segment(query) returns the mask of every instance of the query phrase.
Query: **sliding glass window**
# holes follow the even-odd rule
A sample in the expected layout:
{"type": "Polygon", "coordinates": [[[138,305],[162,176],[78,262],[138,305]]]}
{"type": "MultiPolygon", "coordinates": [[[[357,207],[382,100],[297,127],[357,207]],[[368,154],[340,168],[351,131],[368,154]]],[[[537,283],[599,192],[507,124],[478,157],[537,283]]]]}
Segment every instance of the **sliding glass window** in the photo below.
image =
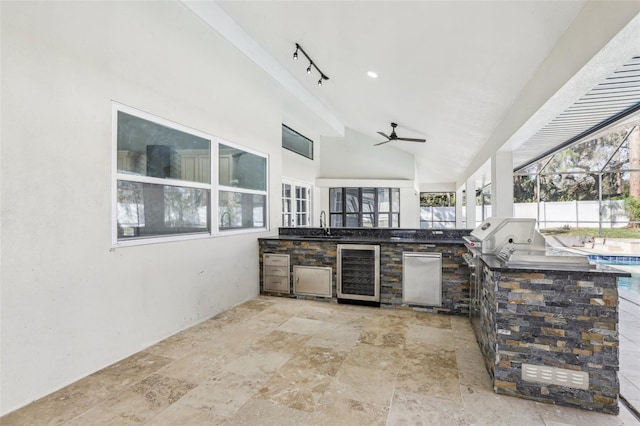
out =
{"type": "Polygon", "coordinates": [[[115,175],[113,215],[114,219],[113,244],[142,244],[148,242],[210,236],[222,230],[266,228],[267,184],[267,157],[226,142],[220,143],[212,136],[122,105],[114,103],[115,175]],[[212,180],[212,165],[218,163],[218,186],[212,180]],[[216,197],[218,201],[217,216],[214,207],[216,197]]]}
{"type": "Polygon", "coordinates": [[[117,241],[192,234],[211,233],[211,224],[209,220],[211,187],[210,176],[211,139],[174,127],[158,118],[154,121],[121,111],[117,112],[117,199],[116,206],[117,228],[117,241]]]}

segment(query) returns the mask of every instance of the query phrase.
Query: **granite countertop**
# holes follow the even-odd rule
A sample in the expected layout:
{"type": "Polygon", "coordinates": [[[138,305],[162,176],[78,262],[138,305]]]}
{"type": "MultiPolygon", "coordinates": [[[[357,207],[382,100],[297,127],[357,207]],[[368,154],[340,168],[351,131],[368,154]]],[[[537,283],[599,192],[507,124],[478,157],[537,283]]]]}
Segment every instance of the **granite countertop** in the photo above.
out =
{"type": "Polygon", "coordinates": [[[304,241],[331,242],[338,244],[358,243],[369,244],[378,244],[382,243],[397,244],[464,244],[464,240],[460,239],[437,239],[431,238],[427,239],[419,238],[388,237],[366,236],[341,236],[303,235],[277,235],[268,237],[262,237],[258,240],[304,241]]]}
{"type": "Polygon", "coordinates": [[[537,263],[513,265],[506,265],[503,260],[494,255],[489,255],[485,254],[480,256],[483,262],[492,270],[496,271],[507,272],[516,270],[520,271],[524,270],[534,272],[547,272],[551,271],[570,272],[588,273],[609,274],[625,277],[631,277],[630,273],[611,267],[607,265],[595,264],[582,265],[578,264],[548,263],[537,263]]]}

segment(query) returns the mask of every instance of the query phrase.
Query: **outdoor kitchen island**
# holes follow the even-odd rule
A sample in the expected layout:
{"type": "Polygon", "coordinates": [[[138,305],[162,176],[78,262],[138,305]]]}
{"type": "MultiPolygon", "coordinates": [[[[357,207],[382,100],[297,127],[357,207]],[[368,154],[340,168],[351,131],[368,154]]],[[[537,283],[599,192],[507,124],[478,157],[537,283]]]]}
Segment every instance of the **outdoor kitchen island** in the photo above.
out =
{"type": "Polygon", "coordinates": [[[535,219],[494,217],[487,219],[464,238],[470,251],[465,257],[473,271],[470,283],[470,319],[496,393],[518,396],[529,399],[614,414],[618,414],[619,381],[618,278],[630,274],[606,266],[593,264],[584,256],[572,256],[546,245],[544,237],[536,230],[535,219]]]}
{"type": "MultiPolygon", "coordinates": [[[[468,267],[463,257],[467,251],[462,236],[469,234],[470,230],[461,229],[453,230],[342,228],[333,228],[329,231],[322,228],[279,228],[279,236],[259,238],[260,294],[330,301],[340,301],[339,248],[354,248],[373,247],[378,251],[379,265],[377,272],[378,297],[371,304],[387,308],[403,308],[427,311],[437,313],[468,315],[469,297],[469,282],[468,267]],[[439,303],[432,303],[419,297],[414,300],[408,292],[411,288],[405,286],[411,278],[403,274],[403,263],[409,258],[404,254],[439,255],[438,277],[434,274],[429,274],[429,278],[437,281],[439,303]],[[300,291],[298,275],[304,277],[316,271],[320,273],[326,271],[327,284],[314,286],[312,291],[300,291]],[[270,281],[282,279],[281,284],[271,288],[270,281]],[[268,264],[273,261],[283,264],[273,266],[268,264]]],[[[348,296],[341,300],[350,300],[348,296]]]]}
{"type": "Polygon", "coordinates": [[[518,396],[529,399],[614,414],[618,413],[619,383],[618,379],[619,359],[618,306],[617,278],[630,274],[600,265],[581,268],[576,266],[564,267],[560,264],[551,269],[547,265],[535,266],[505,267],[503,260],[491,255],[481,255],[480,260],[480,286],[479,329],[474,330],[496,393],[518,396]]]}
{"type": "Polygon", "coordinates": [[[400,308],[446,314],[469,315],[495,392],[533,400],[613,414],[618,413],[619,384],[618,305],[617,280],[629,273],[599,265],[529,263],[506,265],[504,260],[492,254],[477,254],[471,273],[468,263],[469,254],[462,237],[469,235],[470,230],[331,229],[330,236],[321,228],[281,228],[279,236],[259,238],[261,294],[336,302],[337,248],[339,244],[379,245],[380,307],[400,308]],[[429,252],[442,254],[442,294],[440,306],[405,303],[403,292],[403,253],[429,252]],[[327,271],[330,278],[329,289],[323,295],[297,294],[293,272],[296,266],[327,271]],[[274,267],[283,273],[281,291],[265,290],[265,255],[286,256],[286,268],[274,267]]]}

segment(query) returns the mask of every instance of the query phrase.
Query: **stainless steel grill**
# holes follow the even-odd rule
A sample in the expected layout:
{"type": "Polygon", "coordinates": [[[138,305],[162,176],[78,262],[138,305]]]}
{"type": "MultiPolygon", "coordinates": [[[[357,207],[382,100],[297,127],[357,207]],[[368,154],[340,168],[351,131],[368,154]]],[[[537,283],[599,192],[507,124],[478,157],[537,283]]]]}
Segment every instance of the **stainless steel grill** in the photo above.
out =
{"type": "Polygon", "coordinates": [[[585,268],[593,267],[586,256],[548,254],[544,237],[535,228],[536,223],[535,219],[510,218],[503,218],[493,217],[486,220],[471,232],[470,236],[464,238],[467,246],[473,255],[495,255],[507,266],[531,266],[547,267],[552,266],[566,268],[574,267],[585,268]]]}
{"type": "Polygon", "coordinates": [[[481,288],[482,275],[484,271],[478,258],[482,255],[492,255],[498,257],[506,267],[529,267],[551,269],[577,269],[581,270],[595,268],[589,261],[586,256],[565,256],[554,254],[548,256],[545,238],[535,229],[536,219],[504,218],[493,217],[486,220],[470,233],[469,237],[463,237],[470,252],[463,256],[469,266],[470,280],[470,296],[469,313],[472,327],[477,336],[482,332],[481,327],[480,313],[481,305],[486,290],[481,288]]]}

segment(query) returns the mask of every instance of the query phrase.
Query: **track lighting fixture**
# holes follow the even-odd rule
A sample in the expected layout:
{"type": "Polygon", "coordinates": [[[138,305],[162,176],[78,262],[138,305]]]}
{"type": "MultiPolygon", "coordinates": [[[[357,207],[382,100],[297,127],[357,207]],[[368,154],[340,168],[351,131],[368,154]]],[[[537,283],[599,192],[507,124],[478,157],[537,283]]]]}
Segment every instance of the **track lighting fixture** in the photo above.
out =
{"type": "Polygon", "coordinates": [[[296,60],[298,59],[298,51],[300,51],[306,58],[309,62],[309,65],[306,70],[307,74],[311,74],[314,67],[320,75],[318,82],[317,81],[318,86],[322,86],[323,80],[327,80],[330,78],[324,74],[309,56],[300,45],[296,42],[296,49],[293,55],[293,59],[296,60]]]}

